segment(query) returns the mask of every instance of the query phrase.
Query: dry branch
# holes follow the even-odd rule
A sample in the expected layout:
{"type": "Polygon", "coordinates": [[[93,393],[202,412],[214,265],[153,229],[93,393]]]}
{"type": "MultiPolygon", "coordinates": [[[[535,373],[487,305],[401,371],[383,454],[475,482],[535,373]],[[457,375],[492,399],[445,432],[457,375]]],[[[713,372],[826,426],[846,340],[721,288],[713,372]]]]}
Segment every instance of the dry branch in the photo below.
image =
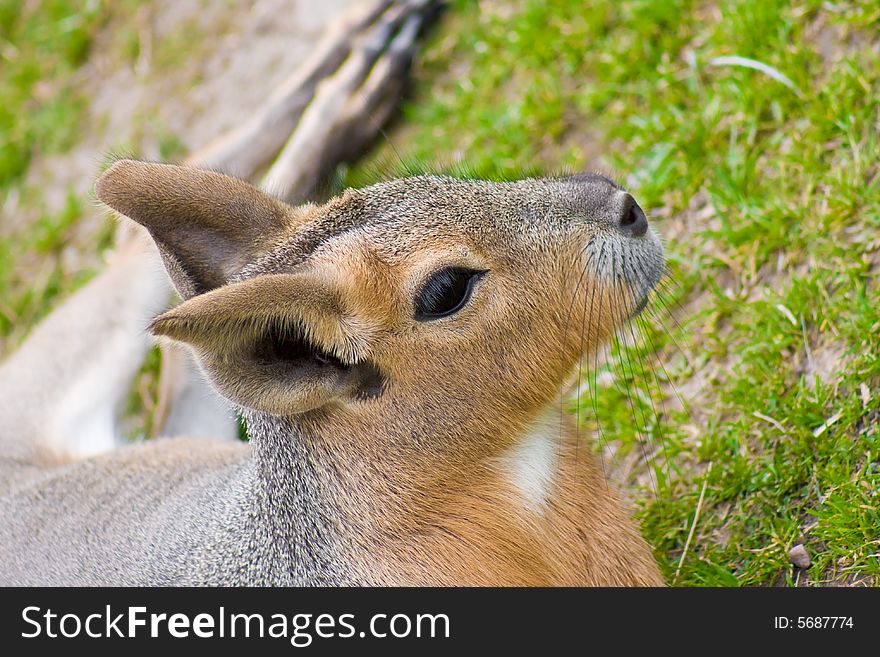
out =
{"type": "MultiPolygon", "coordinates": [[[[304,202],[340,162],[355,158],[376,136],[396,108],[404,88],[420,31],[442,4],[441,0],[375,0],[346,13],[331,27],[313,55],[279,87],[248,121],[216,139],[186,159],[186,165],[229,173],[245,179],[252,179],[262,167],[272,163],[262,182],[265,190],[289,202],[304,202]]],[[[175,403],[204,385],[186,359],[191,357],[181,350],[163,349],[159,399],[153,424],[159,434],[173,429],[175,403]]],[[[222,404],[211,395],[205,397],[206,406],[222,404]]]]}

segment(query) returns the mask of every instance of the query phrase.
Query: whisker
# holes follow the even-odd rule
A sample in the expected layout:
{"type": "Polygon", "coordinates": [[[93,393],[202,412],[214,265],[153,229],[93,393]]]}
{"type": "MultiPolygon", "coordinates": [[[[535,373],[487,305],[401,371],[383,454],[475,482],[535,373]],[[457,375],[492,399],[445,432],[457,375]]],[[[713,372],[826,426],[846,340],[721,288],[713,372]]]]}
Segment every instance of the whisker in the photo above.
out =
{"type": "Polygon", "coordinates": [[[379,133],[388,145],[397,158],[399,163],[402,168],[408,175],[412,175],[409,165],[404,160],[400,153],[384,128],[380,126],[378,129],[379,133]]]}
{"type": "MultiPolygon", "coordinates": [[[[657,357],[657,362],[662,370],[674,393],[686,414],[690,416],[690,409],[688,404],[681,396],[677,388],[674,383],[673,379],[666,368],[662,358],[660,358],[660,354],[655,350],[657,357]]],[[[651,316],[657,324],[664,328],[666,335],[670,340],[677,351],[681,354],[687,365],[690,369],[690,362],[686,355],[679,346],[672,333],[668,328],[663,327],[662,320],[655,315],[652,311],[651,316]]]]}
{"type": "MultiPolygon", "coordinates": [[[[560,340],[564,341],[568,333],[572,312],[577,299],[577,295],[584,280],[593,258],[593,252],[590,252],[584,264],[575,289],[575,291],[562,324],[560,340]]],[[[575,414],[576,425],[575,430],[576,454],[576,462],[579,443],[580,404],[578,400],[576,407],[575,414]]],[[[573,267],[578,267],[578,263],[593,242],[593,238],[579,251],[572,264],[573,267]]],[[[560,406],[562,403],[562,389],[566,382],[564,378],[559,381],[559,390],[560,406]]],[[[561,444],[564,425],[561,414],[560,413],[559,441],[561,444]]],[[[579,359],[579,368],[576,386],[576,391],[579,391],[581,383],[581,373],[580,371],[581,363],[579,359]]]]}
{"type": "MultiPolygon", "coordinates": [[[[658,364],[663,368],[666,378],[676,395],[680,400],[680,396],[663,364],[651,335],[650,327],[646,325],[642,317],[637,317],[636,321],[647,341],[651,352],[654,356],[658,364]]],[[[670,472],[670,468],[672,463],[667,450],[666,438],[663,436],[662,429],[660,429],[660,438],[663,450],[666,469],[665,475],[668,479],[670,472]]],[[[663,388],[662,383],[655,367],[651,367],[651,371],[657,388],[662,394],[663,388]]]]}
{"type": "MultiPolygon", "coordinates": [[[[582,384],[583,370],[583,358],[585,333],[587,338],[592,338],[593,322],[593,311],[595,298],[598,287],[597,281],[605,251],[604,243],[597,258],[597,262],[593,277],[594,282],[592,290],[589,311],[589,318],[586,317],[587,313],[586,303],[584,306],[581,317],[580,340],[580,357],[578,363],[577,389],[579,392],[582,384]]],[[[580,441],[579,431],[581,418],[580,414],[581,406],[578,393],[577,414],[577,419],[576,442],[579,447],[580,441]]],[[[592,388],[592,383],[588,372],[587,382],[594,408],[594,412],[599,409],[592,388]]],[[[588,265],[585,265],[585,273],[588,265]]]]}
{"type": "MultiPolygon", "coordinates": [[[[575,288],[571,302],[568,307],[563,325],[563,329],[567,333],[568,327],[568,323],[571,317],[572,311],[576,302],[578,294],[585,278],[589,264],[594,254],[591,251],[585,264],[575,288]]],[[[576,257],[575,264],[591,246],[596,238],[591,238],[585,246],[580,251],[576,257]]]]}
{"type": "MultiPolygon", "coordinates": [[[[635,334],[635,323],[646,340],[650,340],[650,336],[639,321],[639,316],[635,316],[635,321],[628,322],[629,329],[634,341],[638,356],[643,383],[650,402],[654,420],[653,425],[656,429],[659,442],[664,456],[665,468],[669,468],[669,456],[662,431],[663,425],[652,395],[649,376],[646,371],[645,362],[647,358],[648,344],[645,345],[645,353],[642,352],[635,334]]],[[[639,280],[641,276],[634,263],[627,263],[624,255],[624,270],[630,271],[633,275],[635,280],[639,280]]],[[[658,393],[663,391],[655,369],[650,368],[658,393]]],[[[635,301],[634,295],[630,289],[633,301],[635,301]]],[[[653,350],[653,341],[650,346],[653,350]]]]}
{"type": "MultiPolygon", "coordinates": [[[[664,277],[659,281],[657,285],[662,293],[671,296],[677,311],[683,315],[687,314],[679,299],[675,295],[676,290],[673,286],[674,279],[671,277],[671,273],[667,271],[664,277]]],[[[665,298],[659,294],[654,293],[659,305],[664,309],[674,325],[676,330],[680,330],[682,327],[675,312],[669,306],[665,298]]]]}
{"type": "MultiPolygon", "coordinates": [[[[598,372],[598,358],[599,348],[598,341],[601,325],[599,316],[596,317],[596,335],[592,337],[593,327],[593,314],[597,292],[599,288],[599,279],[605,254],[605,245],[603,243],[593,277],[594,282],[592,290],[587,323],[588,336],[592,336],[591,347],[593,358],[592,377],[596,376],[598,372]]],[[[593,415],[597,430],[600,449],[607,442],[599,414],[598,403],[598,384],[588,375],[588,386],[593,415]]],[[[608,485],[604,459],[600,457],[600,464],[606,487],[608,485]]],[[[602,303],[602,296],[600,293],[599,298],[600,310],[602,303]]],[[[583,317],[586,313],[586,305],[582,317],[582,332],[583,330],[583,317]]],[[[579,367],[579,373],[583,363],[583,355],[579,367]]]]}
{"type": "MultiPolygon", "coordinates": [[[[615,304],[617,314],[612,310],[614,324],[618,327],[618,331],[615,335],[619,358],[623,362],[625,376],[627,368],[629,372],[628,376],[634,383],[636,379],[629,350],[626,344],[625,335],[620,332],[627,321],[619,300],[623,295],[616,256],[613,263],[614,288],[619,293],[615,295],[618,300],[615,304]]],[[[647,440],[647,425],[646,412],[640,405],[636,405],[632,398],[632,390],[628,380],[627,383],[626,397],[632,414],[637,436],[643,434],[647,440]],[[642,428],[639,427],[639,415],[641,415],[642,428]]],[[[644,442],[637,438],[642,457],[648,465],[648,473],[655,491],[657,488],[657,483],[651,466],[648,462],[648,455],[644,442]]]]}
{"type": "MultiPolygon", "coordinates": [[[[656,311],[655,307],[650,306],[646,309],[654,321],[663,328],[673,347],[683,359],[688,368],[692,366],[688,355],[679,344],[675,336],[674,332],[679,332],[684,330],[684,326],[679,323],[677,319],[668,307],[663,297],[655,293],[654,297],[661,308],[666,311],[665,316],[671,319],[674,325],[674,331],[665,326],[662,318],[656,311]]],[[[667,278],[661,280],[659,284],[663,286],[666,291],[671,294],[670,285],[671,287],[673,279],[667,278]]],[[[669,377],[664,366],[664,373],[669,377]]],[[[662,367],[662,361],[659,361],[662,367]]],[[[684,407],[683,401],[679,399],[682,403],[684,407]]]]}

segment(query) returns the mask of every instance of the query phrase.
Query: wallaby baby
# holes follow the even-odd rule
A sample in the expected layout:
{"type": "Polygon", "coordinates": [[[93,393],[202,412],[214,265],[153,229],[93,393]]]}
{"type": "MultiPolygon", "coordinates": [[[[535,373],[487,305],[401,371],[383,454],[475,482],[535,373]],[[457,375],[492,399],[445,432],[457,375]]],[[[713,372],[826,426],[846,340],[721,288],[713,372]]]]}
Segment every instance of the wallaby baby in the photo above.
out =
{"type": "Polygon", "coordinates": [[[251,441],[153,440],[114,449],[113,408],[146,345],[138,329],[167,302],[167,290],[151,248],[123,248],[104,273],[58,308],[0,370],[0,579],[5,584],[478,585],[661,585],[653,556],[602,474],[595,456],[578,442],[573,423],[560,408],[560,392],[582,358],[643,307],[663,268],[662,247],[633,198],[604,176],[586,175],[502,183],[422,176],[347,191],[324,205],[289,206],[234,178],[196,169],[123,160],[115,163],[97,182],[98,199],[147,229],[183,302],[152,320],[151,332],[189,346],[212,385],[241,412],[251,441]]]}

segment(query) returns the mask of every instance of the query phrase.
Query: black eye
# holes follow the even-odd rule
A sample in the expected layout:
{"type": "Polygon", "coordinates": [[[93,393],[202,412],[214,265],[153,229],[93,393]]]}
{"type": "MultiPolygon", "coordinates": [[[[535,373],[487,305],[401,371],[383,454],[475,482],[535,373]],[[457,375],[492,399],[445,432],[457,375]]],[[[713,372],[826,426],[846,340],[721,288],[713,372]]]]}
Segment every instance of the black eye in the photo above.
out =
{"type": "Polygon", "coordinates": [[[448,316],[460,310],[470,298],[474,285],[485,272],[455,267],[449,267],[440,270],[431,276],[416,296],[415,303],[417,321],[425,321],[448,316]]]}

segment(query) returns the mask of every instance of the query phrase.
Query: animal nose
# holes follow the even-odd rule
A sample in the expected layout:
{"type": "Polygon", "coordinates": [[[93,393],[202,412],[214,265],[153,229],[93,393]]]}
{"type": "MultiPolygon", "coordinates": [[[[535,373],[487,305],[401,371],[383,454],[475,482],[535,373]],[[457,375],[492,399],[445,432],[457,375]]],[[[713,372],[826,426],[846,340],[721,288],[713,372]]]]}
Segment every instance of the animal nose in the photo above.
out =
{"type": "Polygon", "coordinates": [[[641,237],[647,232],[648,222],[644,212],[630,194],[626,194],[621,205],[620,215],[617,224],[617,228],[619,232],[628,237],[641,237]]]}

